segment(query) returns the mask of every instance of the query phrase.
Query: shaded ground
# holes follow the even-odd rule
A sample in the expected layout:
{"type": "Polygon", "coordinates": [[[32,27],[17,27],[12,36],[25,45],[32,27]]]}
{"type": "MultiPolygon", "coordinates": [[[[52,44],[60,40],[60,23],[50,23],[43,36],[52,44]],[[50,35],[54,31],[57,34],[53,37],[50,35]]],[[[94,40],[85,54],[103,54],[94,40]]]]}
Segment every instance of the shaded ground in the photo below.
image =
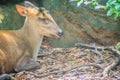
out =
{"type": "Polygon", "coordinates": [[[112,69],[109,73],[109,77],[103,77],[102,75],[103,71],[106,67],[114,62],[116,58],[114,55],[112,55],[110,51],[100,51],[101,55],[97,54],[93,51],[90,49],[77,47],[67,48],[52,48],[48,46],[46,45],[48,44],[44,44],[41,49],[39,55],[39,57],[38,62],[39,60],[42,66],[41,69],[40,69],[33,71],[24,71],[13,75],[15,78],[15,80],[120,80],[120,66],[117,66],[113,71],[112,69]]]}

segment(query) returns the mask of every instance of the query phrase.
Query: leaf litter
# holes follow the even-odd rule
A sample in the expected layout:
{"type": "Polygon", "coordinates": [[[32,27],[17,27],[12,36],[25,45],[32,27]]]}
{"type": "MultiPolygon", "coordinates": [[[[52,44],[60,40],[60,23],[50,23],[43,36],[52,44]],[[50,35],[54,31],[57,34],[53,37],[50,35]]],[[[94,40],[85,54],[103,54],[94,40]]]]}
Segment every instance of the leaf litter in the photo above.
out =
{"type": "Polygon", "coordinates": [[[66,48],[59,48],[45,47],[45,49],[43,45],[39,52],[38,58],[38,62],[40,62],[42,66],[40,69],[37,69],[33,71],[24,71],[14,74],[13,77],[14,80],[120,80],[120,68],[119,64],[115,69],[109,71],[108,76],[103,76],[103,72],[106,67],[110,65],[114,62],[116,57],[109,51],[103,51],[99,54],[101,54],[103,58],[101,59],[99,55],[91,51],[91,49],[87,48],[78,47],[66,48]]]}

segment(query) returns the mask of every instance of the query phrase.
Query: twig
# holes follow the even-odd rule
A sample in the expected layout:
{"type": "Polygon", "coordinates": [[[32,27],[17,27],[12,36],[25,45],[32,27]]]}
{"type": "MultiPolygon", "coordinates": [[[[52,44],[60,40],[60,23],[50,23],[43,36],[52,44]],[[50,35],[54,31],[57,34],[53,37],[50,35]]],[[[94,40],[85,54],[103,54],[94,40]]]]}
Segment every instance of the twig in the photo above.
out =
{"type": "Polygon", "coordinates": [[[38,56],[38,58],[47,56],[47,54],[38,54],[37,58],[38,56]]]}

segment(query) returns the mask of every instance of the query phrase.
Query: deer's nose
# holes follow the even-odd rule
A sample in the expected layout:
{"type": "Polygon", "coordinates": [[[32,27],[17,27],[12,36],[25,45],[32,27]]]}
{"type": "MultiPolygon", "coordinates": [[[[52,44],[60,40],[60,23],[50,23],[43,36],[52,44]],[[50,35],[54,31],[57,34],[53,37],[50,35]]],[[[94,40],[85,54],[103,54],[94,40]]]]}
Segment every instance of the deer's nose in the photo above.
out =
{"type": "Polygon", "coordinates": [[[58,35],[61,36],[63,35],[63,32],[60,28],[58,31],[58,35]]]}

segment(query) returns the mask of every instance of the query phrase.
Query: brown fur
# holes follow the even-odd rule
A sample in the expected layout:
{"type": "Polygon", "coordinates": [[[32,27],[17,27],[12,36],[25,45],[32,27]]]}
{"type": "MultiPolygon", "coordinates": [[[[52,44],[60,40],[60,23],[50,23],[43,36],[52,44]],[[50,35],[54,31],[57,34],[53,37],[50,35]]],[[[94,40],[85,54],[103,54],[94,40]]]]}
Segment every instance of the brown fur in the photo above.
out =
{"type": "Polygon", "coordinates": [[[39,12],[37,7],[34,7],[32,3],[28,2],[30,7],[25,7],[17,5],[17,9],[18,11],[21,15],[26,17],[26,19],[23,27],[19,30],[0,30],[0,73],[9,73],[14,70],[16,70],[22,67],[31,59],[37,60],[37,54],[41,44],[43,36],[54,37],[60,38],[59,37],[59,35],[57,34],[60,29],[59,28],[53,19],[47,12],[45,9],[43,12],[39,12]],[[48,24],[43,21],[47,20],[49,22],[48,24]]]}

